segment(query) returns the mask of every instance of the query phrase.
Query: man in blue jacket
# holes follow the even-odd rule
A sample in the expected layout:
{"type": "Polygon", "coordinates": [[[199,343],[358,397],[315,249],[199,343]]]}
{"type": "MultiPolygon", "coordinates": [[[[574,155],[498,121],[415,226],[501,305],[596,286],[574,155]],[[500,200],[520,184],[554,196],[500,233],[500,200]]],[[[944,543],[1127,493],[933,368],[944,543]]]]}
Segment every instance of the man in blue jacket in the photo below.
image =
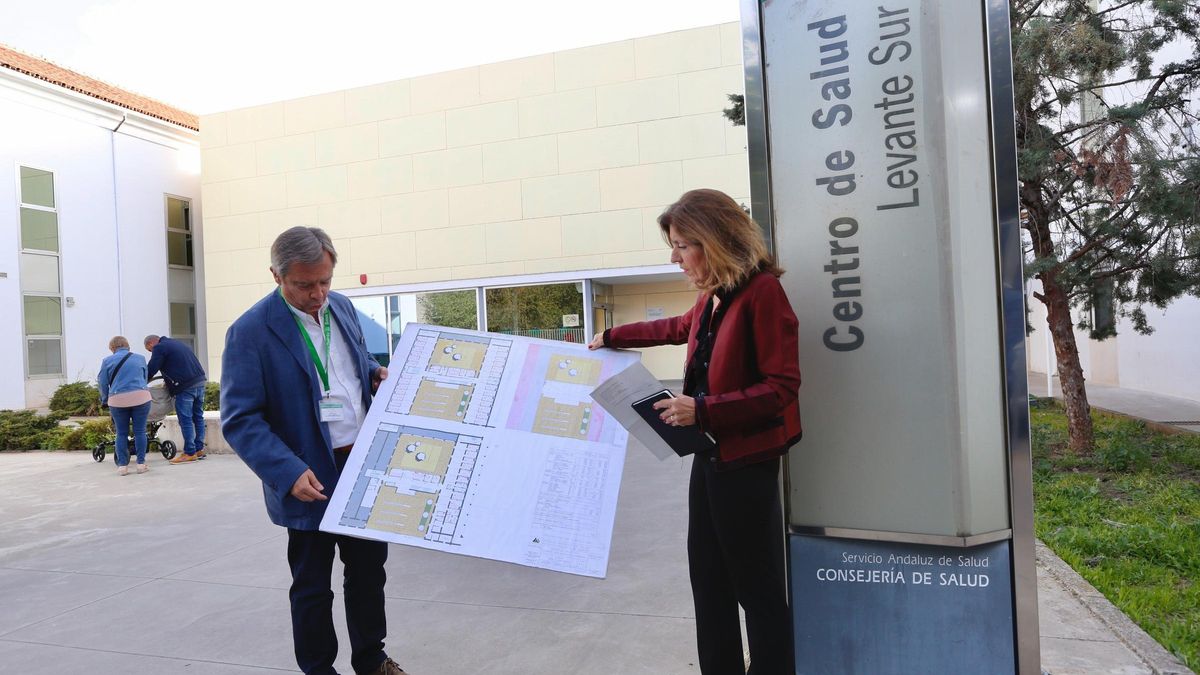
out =
{"type": "Polygon", "coordinates": [[[374,392],[387,373],[368,352],[353,306],[345,296],[329,291],[337,254],[328,235],[318,228],[294,227],[279,235],[271,248],[271,270],[278,288],[245,312],[227,331],[221,382],[221,413],[224,438],[261,480],[270,520],[288,530],[288,559],[293,581],[289,592],[296,659],[304,673],[333,674],[337,645],[332,615],[331,577],[335,547],[344,563],[344,596],[354,672],[393,675],[405,672],[383,652],[386,624],[384,601],[386,543],[318,531],[328,498],[343,469],[374,392]]]}
{"type": "Polygon", "coordinates": [[[170,338],[151,334],[144,337],[144,347],[152,354],[147,367],[147,377],[152,378],[161,371],[167,389],[174,397],[176,411],[184,444],[184,453],[173,458],[170,463],[175,464],[190,462],[204,458],[205,427],[203,413],[205,394],[206,374],[198,359],[186,344],[170,338]]]}

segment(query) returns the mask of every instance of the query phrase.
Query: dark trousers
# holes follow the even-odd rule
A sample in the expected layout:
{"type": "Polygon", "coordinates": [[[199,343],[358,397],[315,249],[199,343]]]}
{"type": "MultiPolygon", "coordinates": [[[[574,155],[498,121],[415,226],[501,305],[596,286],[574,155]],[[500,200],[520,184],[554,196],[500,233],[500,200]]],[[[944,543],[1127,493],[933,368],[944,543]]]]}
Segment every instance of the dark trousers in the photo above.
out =
{"type": "Polygon", "coordinates": [[[690,576],[695,606],[699,663],[703,675],[741,675],[745,674],[738,607],[744,609],[751,662],[750,675],[790,675],[795,672],[791,613],[787,604],[783,528],[778,479],[780,460],[776,459],[718,473],[706,456],[694,458],[690,481],[688,547],[690,576]]]}
{"type": "MultiPolygon", "coordinates": [[[[351,650],[351,664],[357,674],[374,671],[385,660],[384,643],[386,628],[384,588],[386,579],[384,567],[389,550],[386,543],[315,531],[299,530],[288,528],[288,559],[293,579],[289,594],[295,651],[298,664],[303,672],[324,675],[336,672],[333,667],[338,647],[333,620],[333,595],[331,583],[335,546],[344,565],[344,600],[351,650]]],[[[344,457],[339,457],[339,470],[344,463],[344,457]]]]}

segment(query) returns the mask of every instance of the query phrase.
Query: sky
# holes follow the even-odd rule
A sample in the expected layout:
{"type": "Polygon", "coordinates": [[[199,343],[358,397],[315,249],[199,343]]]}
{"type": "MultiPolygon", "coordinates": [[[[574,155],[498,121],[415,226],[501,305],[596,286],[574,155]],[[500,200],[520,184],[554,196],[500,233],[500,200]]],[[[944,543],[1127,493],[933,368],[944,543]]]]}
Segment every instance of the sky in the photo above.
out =
{"type": "Polygon", "coordinates": [[[594,44],[738,20],[739,0],[429,0],[43,0],[5,3],[0,43],[198,115],[594,44]]]}

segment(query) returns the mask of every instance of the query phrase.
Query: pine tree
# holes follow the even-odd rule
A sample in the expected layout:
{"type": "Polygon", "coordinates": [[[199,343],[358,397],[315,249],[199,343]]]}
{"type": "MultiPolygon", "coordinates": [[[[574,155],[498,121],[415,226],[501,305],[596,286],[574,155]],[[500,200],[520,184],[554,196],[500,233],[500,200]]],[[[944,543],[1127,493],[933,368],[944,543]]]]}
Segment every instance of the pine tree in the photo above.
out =
{"type": "Polygon", "coordinates": [[[1076,326],[1098,340],[1115,334],[1117,317],[1126,317],[1140,334],[1152,332],[1143,306],[1163,307],[1182,294],[1200,295],[1200,133],[1197,87],[1200,82],[1200,59],[1197,55],[1200,7],[1186,0],[1013,0],[1011,8],[1014,79],[1022,225],[1026,235],[1026,274],[1042,282],[1034,297],[1046,305],[1069,424],[1070,449],[1090,450],[1094,437],[1070,310],[1081,317],[1076,326]]]}

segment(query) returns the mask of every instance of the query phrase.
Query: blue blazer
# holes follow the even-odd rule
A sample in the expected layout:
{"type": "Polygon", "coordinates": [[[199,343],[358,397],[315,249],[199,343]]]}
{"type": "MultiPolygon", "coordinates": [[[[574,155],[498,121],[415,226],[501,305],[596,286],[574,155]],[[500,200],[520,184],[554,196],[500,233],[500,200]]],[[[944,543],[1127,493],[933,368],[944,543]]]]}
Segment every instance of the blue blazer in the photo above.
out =
{"type": "MultiPolygon", "coordinates": [[[[290,495],[291,488],[304,471],[311,468],[329,497],[339,479],[327,427],[319,418],[319,403],[324,391],[295,319],[276,290],[247,310],[227,331],[220,382],[222,433],[229,444],[262,481],[266,505],[271,521],[278,525],[303,530],[317,530],[328,501],[301,502],[290,495]]],[[[371,403],[371,376],[381,367],[369,353],[352,304],[345,296],[330,292],[329,303],[335,323],[357,360],[364,411],[371,403]]]]}

